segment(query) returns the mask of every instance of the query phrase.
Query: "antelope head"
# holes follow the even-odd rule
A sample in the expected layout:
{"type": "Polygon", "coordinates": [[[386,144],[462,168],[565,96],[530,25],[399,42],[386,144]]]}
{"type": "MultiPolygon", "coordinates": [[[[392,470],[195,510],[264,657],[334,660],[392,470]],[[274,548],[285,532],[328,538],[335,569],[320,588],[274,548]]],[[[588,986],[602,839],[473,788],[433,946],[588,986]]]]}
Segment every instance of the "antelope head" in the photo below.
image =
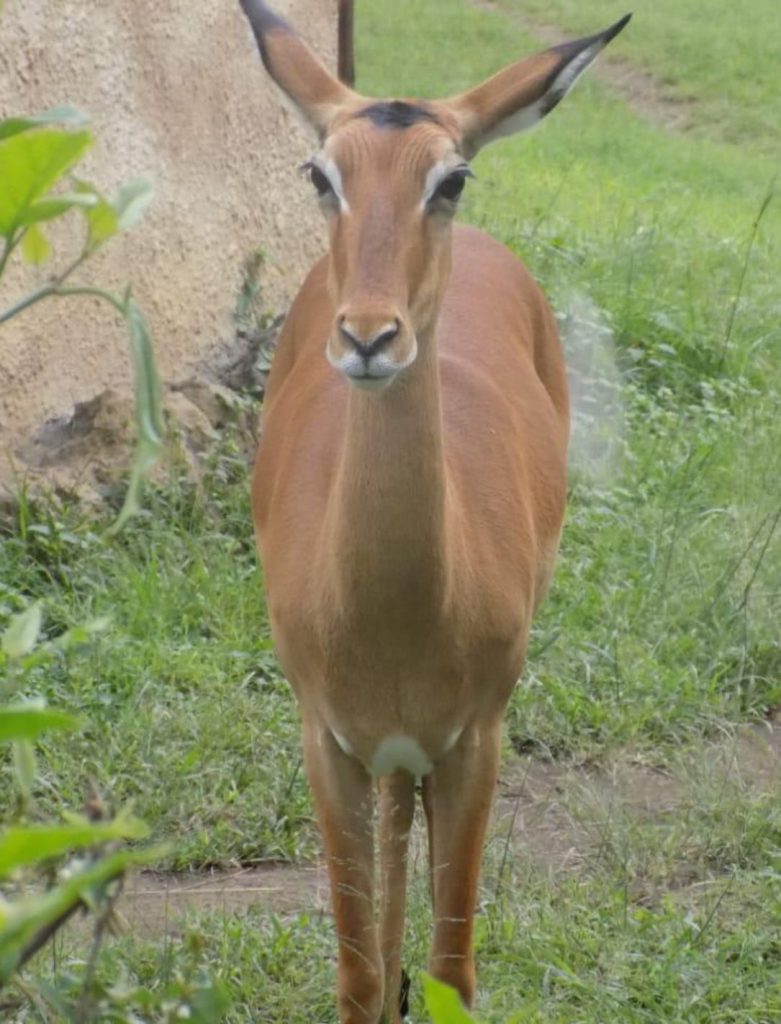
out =
{"type": "Polygon", "coordinates": [[[450,266],[452,222],[470,172],[469,160],[482,146],[502,136],[532,128],[557,105],[608,42],[628,23],[629,14],[602,33],[552,48],[511,65],[487,81],[459,95],[443,100],[369,100],[335,78],[294,30],[261,0],[240,0],[254,31],[267,72],[317,132],[320,146],[305,166],[330,233],[329,285],[335,314],[326,345],[327,360],[355,387],[382,390],[417,359],[420,350],[430,345],[450,266]]]}

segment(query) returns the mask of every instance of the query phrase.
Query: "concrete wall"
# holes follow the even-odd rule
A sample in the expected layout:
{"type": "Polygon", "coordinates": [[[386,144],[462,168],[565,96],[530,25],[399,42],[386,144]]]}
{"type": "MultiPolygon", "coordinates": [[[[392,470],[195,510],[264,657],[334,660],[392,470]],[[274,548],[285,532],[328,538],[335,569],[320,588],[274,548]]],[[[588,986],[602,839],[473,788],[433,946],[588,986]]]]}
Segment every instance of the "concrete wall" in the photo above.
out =
{"type": "MultiPolygon", "coordinates": [[[[307,186],[295,171],[314,146],[313,136],[285,106],[266,77],[237,0],[7,0],[0,18],[0,115],[33,113],[66,101],[88,112],[97,143],[78,172],[109,195],[128,179],[147,173],[155,182],[156,198],[141,222],[128,235],[114,239],[77,280],[116,290],[130,282],[150,321],[162,376],[170,380],[182,379],[232,337],[231,314],[240,285],[242,261],[258,246],[268,255],[263,276],[265,305],[278,311],[290,300],[308,264],[324,249],[324,234],[307,186]]],[[[88,298],[48,300],[0,328],[0,481],[8,478],[8,455],[45,419],[69,413],[75,403],[89,399],[107,387],[126,392],[130,379],[127,340],[111,310],[88,298]]],[[[336,38],[336,0],[277,0],[276,10],[292,21],[333,68],[336,38]]],[[[76,213],[73,222],[52,234],[57,256],[41,271],[15,265],[0,284],[0,308],[4,308],[77,250],[76,213]]]]}

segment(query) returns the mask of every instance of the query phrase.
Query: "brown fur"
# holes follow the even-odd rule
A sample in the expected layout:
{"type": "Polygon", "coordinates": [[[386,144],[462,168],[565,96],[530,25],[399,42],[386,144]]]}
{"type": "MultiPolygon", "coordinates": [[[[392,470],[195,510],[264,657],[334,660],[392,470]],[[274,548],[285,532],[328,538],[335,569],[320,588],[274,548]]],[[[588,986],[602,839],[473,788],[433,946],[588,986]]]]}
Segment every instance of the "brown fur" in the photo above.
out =
{"type": "Polygon", "coordinates": [[[328,860],[339,943],[339,1010],[342,1023],[397,1022],[407,840],[414,804],[414,778],[402,768],[380,779],[381,914],[379,932],[374,923],[373,781],[369,771],[378,746],[389,737],[413,738],[434,767],[423,779],[423,798],[429,830],[435,922],[430,969],[472,1003],[475,981],[471,936],[482,848],[497,774],[502,711],[521,671],[533,615],[550,583],[564,513],[568,414],[566,378],[553,316],[540,290],[515,256],[479,230],[452,225],[446,203],[424,208],[420,200],[431,168],[457,160],[520,108],[537,102],[565,59],[552,51],[513,66],[469,94],[428,105],[433,114],[400,127],[356,115],[367,102],[334,81],[323,86],[324,70],[300,40],[275,24],[263,37],[264,59],[270,71],[322,133],[322,159],[338,169],[346,207],[331,194],[322,200],[330,227],[331,251],[312,268],[288,315],[271,374],[253,483],[253,507],[275,642],[301,709],[306,764],[328,860]],[[372,394],[352,387],[335,367],[392,323],[399,327],[382,350],[398,371],[386,389],[372,394]]]}

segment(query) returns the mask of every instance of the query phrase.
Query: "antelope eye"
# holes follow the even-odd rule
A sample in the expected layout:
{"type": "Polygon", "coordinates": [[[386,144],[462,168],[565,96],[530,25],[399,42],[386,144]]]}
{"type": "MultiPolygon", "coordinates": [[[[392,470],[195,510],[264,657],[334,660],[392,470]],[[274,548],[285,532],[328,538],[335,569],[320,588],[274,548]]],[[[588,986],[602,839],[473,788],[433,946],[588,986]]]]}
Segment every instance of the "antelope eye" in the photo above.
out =
{"type": "Polygon", "coordinates": [[[437,187],[431,199],[442,199],[452,202],[456,202],[460,197],[464,188],[467,175],[467,171],[460,170],[449,175],[442,180],[437,187]]]}
{"type": "Polygon", "coordinates": [[[323,197],[333,192],[331,184],[327,177],[315,165],[309,165],[309,173],[310,179],[316,190],[319,197],[323,197]]]}

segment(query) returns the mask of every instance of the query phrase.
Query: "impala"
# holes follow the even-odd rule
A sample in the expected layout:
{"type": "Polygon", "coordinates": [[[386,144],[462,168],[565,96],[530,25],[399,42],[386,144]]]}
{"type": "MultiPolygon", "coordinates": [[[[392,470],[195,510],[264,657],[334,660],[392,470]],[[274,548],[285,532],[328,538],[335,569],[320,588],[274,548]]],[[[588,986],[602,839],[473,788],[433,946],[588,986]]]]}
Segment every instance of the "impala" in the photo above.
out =
{"type": "Polygon", "coordinates": [[[497,775],[503,710],[522,669],[532,618],[550,583],[564,514],[569,417],[565,372],[553,315],[538,286],[517,258],[485,233],[452,223],[474,154],[489,141],[531,127],[553,109],[630,16],[603,32],[521,60],[469,91],[445,100],[366,99],[332,75],[296,33],[261,0],[242,0],[270,76],[316,130],[320,144],[306,166],[330,234],[330,251],[312,267],[289,312],[271,371],[253,483],[253,511],[275,644],[300,706],[305,762],[327,859],[339,948],[338,1005],[342,1024],[399,1022],[407,847],[418,783],[427,822],[434,917],[430,970],[472,1005],[475,989],[472,931],[481,857],[497,775]],[[378,790],[379,922],[375,923],[374,788],[378,790]]]}

